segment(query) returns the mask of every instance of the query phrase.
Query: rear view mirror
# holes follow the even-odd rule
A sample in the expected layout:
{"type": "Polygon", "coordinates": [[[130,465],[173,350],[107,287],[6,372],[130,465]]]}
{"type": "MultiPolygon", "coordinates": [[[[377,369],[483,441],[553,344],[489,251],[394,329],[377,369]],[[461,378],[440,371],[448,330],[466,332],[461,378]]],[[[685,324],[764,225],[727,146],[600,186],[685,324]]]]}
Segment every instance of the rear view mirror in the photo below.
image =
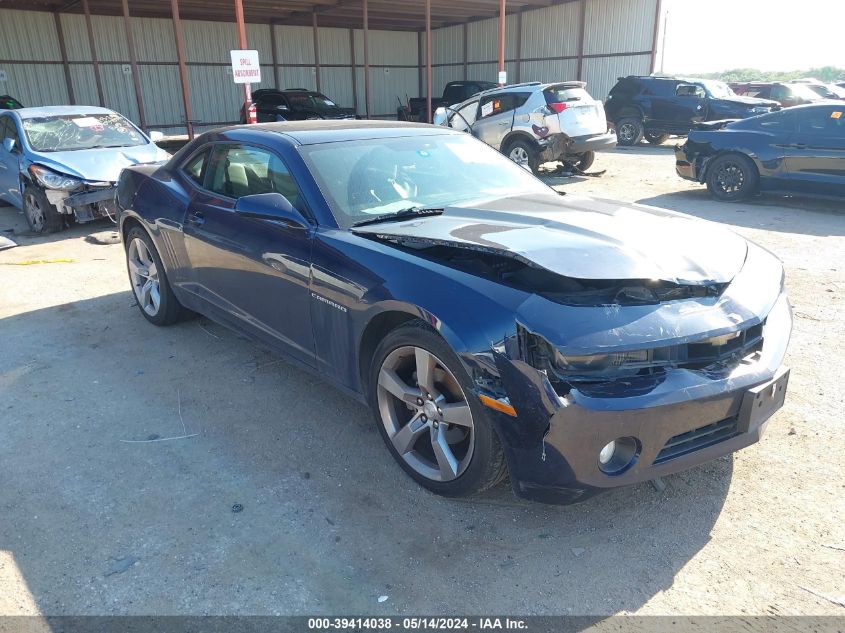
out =
{"type": "Polygon", "coordinates": [[[156,143],[164,139],[164,134],[160,131],[152,131],[148,134],[150,139],[153,143],[156,143]]]}
{"type": "Polygon", "coordinates": [[[9,153],[13,152],[15,148],[15,143],[14,139],[10,138],[5,138],[2,145],[4,150],[9,153]]]}
{"type": "Polygon", "coordinates": [[[308,225],[307,221],[285,196],[279,193],[264,193],[245,196],[238,199],[235,205],[235,212],[245,217],[283,222],[289,225],[304,228],[308,225]]]}
{"type": "Polygon", "coordinates": [[[432,123],[435,125],[442,126],[447,124],[447,112],[446,108],[441,106],[436,109],[434,114],[432,123]]]}

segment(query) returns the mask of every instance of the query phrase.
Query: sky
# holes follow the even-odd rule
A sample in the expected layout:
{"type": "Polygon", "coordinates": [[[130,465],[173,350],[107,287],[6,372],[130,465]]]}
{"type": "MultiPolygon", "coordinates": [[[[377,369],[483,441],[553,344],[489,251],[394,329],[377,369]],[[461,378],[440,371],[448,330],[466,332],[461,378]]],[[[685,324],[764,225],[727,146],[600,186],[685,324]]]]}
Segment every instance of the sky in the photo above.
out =
{"type": "MultiPolygon", "coordinates": [[[[664,73],[716,72],[738,68],[755,68],[768,71],[804,69],[829,65],[845,68],[845,0],[664,0],[663,5],[668,12],[665,53],[664,73]]],[[[657,69],[660,70],[660,41],[658,47],[657,69]]]]}

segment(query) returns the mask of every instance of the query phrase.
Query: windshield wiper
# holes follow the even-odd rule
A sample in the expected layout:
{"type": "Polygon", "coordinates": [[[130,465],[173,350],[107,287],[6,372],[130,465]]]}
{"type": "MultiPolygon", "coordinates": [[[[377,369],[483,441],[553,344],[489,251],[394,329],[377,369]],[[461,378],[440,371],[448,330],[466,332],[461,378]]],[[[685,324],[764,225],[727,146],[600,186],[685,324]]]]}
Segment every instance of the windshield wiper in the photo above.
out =
{"type": "Polygon", "coordinates": [[[409,207],[393,213],[379,215],[354,222],[351,226],[355,227],[385,222],[401,220],[415,217],[440,215],[444,212],[444,208],[414,207],[409,207]]]}

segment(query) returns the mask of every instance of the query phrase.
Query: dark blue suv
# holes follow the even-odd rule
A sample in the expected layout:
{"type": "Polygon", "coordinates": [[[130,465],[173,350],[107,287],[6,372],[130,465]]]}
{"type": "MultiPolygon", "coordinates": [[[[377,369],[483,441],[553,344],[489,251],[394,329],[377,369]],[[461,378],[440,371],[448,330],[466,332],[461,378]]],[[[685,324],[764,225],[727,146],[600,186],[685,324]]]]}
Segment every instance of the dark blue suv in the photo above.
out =
{"type": "Polygon", "coordinates": [[[643,76],[630,76],[620,78],[609,94],[605,107],[607,120],[615,126],[619,145],[636,145],[645,137],[650,143],[661,144],[671,135],[686,135],[698,122],[716,120],[745,118],[769,112],[780,107],[776,101],[740,96],[736,95],[726,83],[714,80],[643,76]]]}

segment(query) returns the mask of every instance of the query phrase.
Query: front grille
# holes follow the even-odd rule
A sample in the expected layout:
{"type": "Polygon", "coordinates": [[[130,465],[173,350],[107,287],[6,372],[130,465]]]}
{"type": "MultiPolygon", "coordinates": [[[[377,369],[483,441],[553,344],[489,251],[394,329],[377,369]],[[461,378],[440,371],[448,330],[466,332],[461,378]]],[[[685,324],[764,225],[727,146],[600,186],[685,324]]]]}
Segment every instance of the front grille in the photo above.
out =
{"type": "Polygon", "coordinates": [[[675,436],[669,439],[654,461],[655,466],[670,460],[719,443],[738,435],[737,426],[737,418],[734,416],[675,436]]]}

